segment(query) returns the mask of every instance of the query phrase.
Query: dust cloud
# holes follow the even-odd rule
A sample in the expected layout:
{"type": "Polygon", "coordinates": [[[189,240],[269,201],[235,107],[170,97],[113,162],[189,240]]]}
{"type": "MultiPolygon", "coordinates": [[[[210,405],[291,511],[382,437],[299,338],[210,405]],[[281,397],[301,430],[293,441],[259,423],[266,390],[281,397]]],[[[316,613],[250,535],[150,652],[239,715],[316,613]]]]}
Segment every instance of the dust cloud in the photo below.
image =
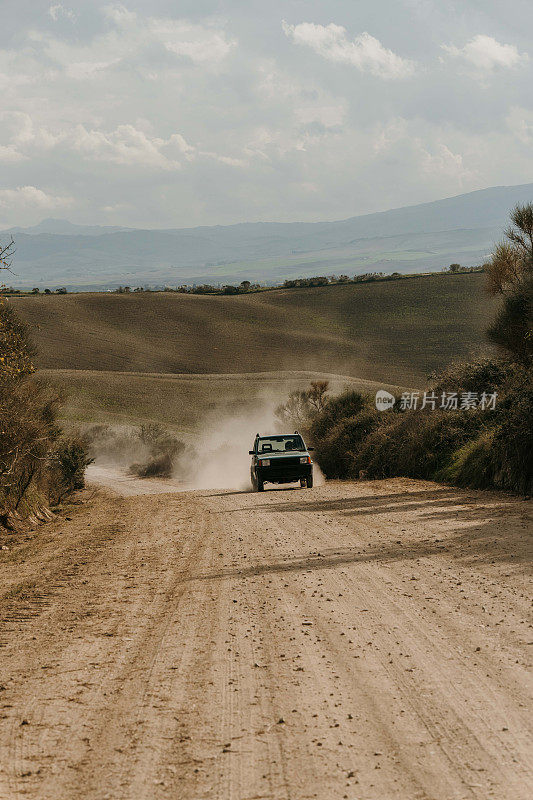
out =
{"type": "MultiPolygon", "coordinates": [[[[230,412],[224,417],[217,416],[206,419],[203,435],[193,444],[196,451],[196,463],[192,465],[192,475],[190,479],[190,488],[199,489],[228,489],[243,490],[250,489],[250,460],[249,451],[253,446],[256,434],[265,435],[273,433],[291,433],[281,426],[275,414],[275,410],[280,401],[265,400],[252,410],[236,415],[230,412]]],[[[325,480],[316,462],[314,468],[314,477],[315,485],[321,485],[325,480]]]]}
{"type": "Polygon", "coordinates": [[[81,433],[88,445],[90,455],[97,466],[114,467],[126,469],[134,462],[139,462],[149,458],[150,452],[148,444],[142,441],[139,435],[139,429],[132,425],[118,425],[98,424],[89,427],[81,433]]]}
{"type": "MultiPolygon", "coordinates": [[[[255,404],[246,410],[233,411],[229,407],[226,413],[214,412],[206,417],[195,435],[186,437],[187,441],[183,442],[157,424],[139,427],[129,426],[95,425],[84,434],[90,445],[90,455],[95,460],[89,475],[94,479],[105,475],[109,479],[134,475],[144,481],[154,483],[159,478],[170,478],[177,490],[204,489],[231,489],[244,491],[251,489],[249,451],[253,446],[256,434],[292,433],[276,416],[275,410],[286,397],[283,393],[273,393],[257,398],[255,404]],[[165,470],[160,469],[159,458],[165,456],[165,470]],[[154,470],[148,468],[155,464],[154,470]]],[[[316,462],[313,469],[315,485],[322,485],[325,480],[316,462]]]]}

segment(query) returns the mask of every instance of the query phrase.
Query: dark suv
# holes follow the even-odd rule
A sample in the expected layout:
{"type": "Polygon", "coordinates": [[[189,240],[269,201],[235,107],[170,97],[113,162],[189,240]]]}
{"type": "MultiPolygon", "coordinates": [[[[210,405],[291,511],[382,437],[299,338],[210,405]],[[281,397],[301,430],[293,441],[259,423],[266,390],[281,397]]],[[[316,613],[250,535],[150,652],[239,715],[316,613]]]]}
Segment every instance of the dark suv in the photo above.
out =
{"type": "Polygon", "coordinates": [[[301,435],[297,432],[285,435],[256,436],[253,449],[248,452],[252,455],[251,470],[251,480],[254,490],[263,491],[265,482],[280,484],[299,481],[301,486],[309,488],[313,487],[313,472],[312,461],[308,452],[314,448],[307,448],[301,435]]]}

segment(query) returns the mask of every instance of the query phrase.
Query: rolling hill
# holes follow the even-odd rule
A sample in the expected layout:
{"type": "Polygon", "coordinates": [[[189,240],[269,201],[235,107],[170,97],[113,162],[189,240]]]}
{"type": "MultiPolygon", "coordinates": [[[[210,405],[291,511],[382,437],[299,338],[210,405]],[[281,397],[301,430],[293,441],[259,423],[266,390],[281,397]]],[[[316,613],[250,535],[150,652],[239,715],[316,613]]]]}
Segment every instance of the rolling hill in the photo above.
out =
{"type": "Polygon", "coordinates": [[[219,417],[256,408],[259,401],[279,402],[289,390],[306,387],[311,379],[329,379],[337,389],[347,384],[370,393],[381,387],[421,387],[428,373],[452,361],[490,352],[482,334],[494,312],[496,302],[486,296],[482,273],[424,275],[393,282],[339,285],[304,289],[279,289],[237,296],[205,296],[168,293],[39,295],[13,297],[9,300],[29,325],[38,350],[38,365],[42,375],[63,390],[68,399],[64,417],[70,422],[110,422],[118,424],[156,420],[187,434],[211,415],[219,417]]]}
{"type": "Polygon", "coordinates": [[[486,348],[482,333],[493,312],[494,304],[484,293],[484,275],[477,273],[454,275],[429,275],[391,282],[339,285],[305,289],[282,289],[236,296],[204,296],[163,293],[118,294],[82,293],[63,296],[20,296],[10,300],[30,326],[39,352],[39,367],[50,369],[75,369],[159,373],[244,373],[289,370],[323,371],[397,384],[420,384],[430,371],[486,348]]]}
{"type": "Polygon", "coordinates": [[[30,229],[14,229],[17,249],[15,283],[21,287],[114,288],[120,284],[160,286],[212,282],[217,283],[238,282],[244,279],[275,283],[289,277],[336,273],[359,274],[371,271],[406,272],[434,271],[456,261],[468,266],[482,263],[505,225],[509,210],[517,203],[533,199],[533,183],[520,186],[495,187],[434,202],[331,222],[305,223],[256,223],[168,230],[141,230],[75,225],[63,220],[48,220],[30,229]]]}

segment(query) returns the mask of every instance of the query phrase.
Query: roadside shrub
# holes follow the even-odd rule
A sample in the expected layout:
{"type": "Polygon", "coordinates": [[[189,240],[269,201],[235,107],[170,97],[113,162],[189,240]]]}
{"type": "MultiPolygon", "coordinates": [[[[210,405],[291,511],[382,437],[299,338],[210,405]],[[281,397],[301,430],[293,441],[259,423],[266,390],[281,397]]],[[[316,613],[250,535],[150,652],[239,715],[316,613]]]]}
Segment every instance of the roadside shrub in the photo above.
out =
{"type": "Polygon", "coordinates": [[[28,336],[26,326],[20,321],[7,300],[0,298],[0,513],[3,520],[8,521],[11,514],[16,513],[22,516],[44,504],[47,474],[46,464],[49,451],[60,432],[55,422],[59,399],[56,393],[31,377],[34,371],[33,360],[34,351],[28,336]]]}
{"type": "Polygon", "coordinates": [[[533,383],[525,370],[515,375],[511,383],[503,388],[501,405],[493,416],[492,424],[481,431],[478,436],[457,449],[451,456],[448,462],[436,476],[438,479],[473,488],[491,487],[528,495],[533,494],[533,383]]]}
{"type": "Polygon", "coordinates": [[[495,429],[491,452],[494,465],[493,472],[493,485],[498,488],[507,489],[529,495],[533,494],[533,376],[529,367],[518,371],[503,389],[501,402],[497,418],[498,423],[495,429]]]}
{"type": "Polygon", "coordinates": [[[145,463],[135,463],[130,466],[129,471],[132,474],[142,478],[159,477],[167,478],[173,476],[174,459],[170,453],[166,452],[155,456],[151,456],[145,463]]]}
{"type": "Polygon", "coordinates": [[[439,394],[444,391],[473,392],[481,393],[485,391],[489,393],[500,390],[503,384],[510,379],[517,372],[517,366],[511,360],[485,359],[480,359],[466,363],[462,362],[453,363],[439,373],[433,373],[429,378],[429,383],[433,391],[439,394]]]}
{"type": "Polygon", "coordinates": [[[354,416],[350,416],[342,419],[329,429],[324,437],[320,437],[317,432],[321,428],[321,424],[311,425],[311,431],[316,450],[316,459],[327,478],[338,478],[356,475],[356,469],[357,455],[362,443],[379,425],[378,412],[369,408],[354,416]]]}
{"type": "Polygon", "coordinates": [[[85,469],[94,460],[88,456],[88,446],[86,441],[78,437],[70,437],[59,440],[49,457],[49,470],[48,493],[51,504],[58,504],[65,496],[77,490],[83,489],[85,484],[85,469]]]}
{"type": "Polygon", "coordinates": [[[137,427],[98,425],[92,426],[85,431],[84,438],[87,444],[87,451],[90,458],[99,462],[119,465],[138,477],[169,477],[180,472],[186,453],[186,447],[184,443],[162,426],[155,422],[137,427]]]}
{"type": "Polygon", "coordinates": [[[163,426],[156,424],[142,425],[139,431],[139,440],[148,448],[149,456],[143,463],[135,463],[130,466],[130,472],[140,477],[169,477],[173,474],[179,458],[185,451],[185,444],[170,433],[163,426]]]}
{"type": "Polygon", "coordinates": [[[337,396],[328,399],[321,411],[312,422],[311,431],[313,438],[320,439],[326,437],[336,424],[345,419],[357,415],[363,408],[365,404],[365,399],[361,393],[352,390],[348,390],[337,396]]]}
{"type": "Polygon", "coordinates": [[[0,386],[8,389],[17,381],[31,374],[35,371],[33,360],[35,352],[29,338],[26,325],[18,318],[10,304],[6,299],[0,298],[0,386]]]}
{"type": "Polygon", "coordinates": [[[48,473],[48,455],[60,433],[56,420],[59,398],[54,391],[34,380],[23,378],[0,387],[0,502],[3,514],[18,513],[23,516],[30,512],[30,505],[38,506],[46,504],[48,473]]]}
{"type": "Polygon", "coordinates": [[[128,426],[112,426],[105,424],[96,424],[85,429],[83,435],[87,444],[89,456],[100,462],[118,464],[122,466],[128,466],[135,460],[149,458],[149,448],[141,442],[139,435],[140,428],[128,426]]]}
{"type": "Polygon", "coordinates": [[[329,381],[312,381],[307,390],[295,390],[290,393],[287,401],[276,408],[275,415],[283,427],[296,427],[302,432],[307,433],[312,420],[323,410],[328,401],[329,381]]]}
{"type": "Polygon", "coordinates": [[[377,412],[372,399],[351,391],[327,400],[320,412],[316,412],[309,422],[309,431],[316,449],[316,459],[327,478],[357,478],[362,472],[369,478],[384,478],[398,476],[440,480],[471,488],[494,488],[529,494],[533,493],[533,373],[529,367],[507,360],[480,360],[467,364],[454,364],[442,373],[431,377],[431,389],[438,395],[445,391],[497,394],[496,408],[460,410],[416,410],[377,412]]]}
{"type": "Polygon", "coordinates": [[[522,205],[517,205],[510,213],[510,225],[504,232],[505,240],[496,245],[490,259],[485,266],[487,277],[487,289],[490,294],[504,296],[503,304],[487,332],[488,338],[518,361],[528,365],[533,357],[533,202],[522,205]]]}
{"type": "Polygon", "coordinates": [[[0,524],[10,526],[12,517],[40,516],[48,505],[82,485],[85,466],[83,444],[74,438],[63,440],[57,418],[61,398],[57,391],[33,375],[34,369],[33,363],[34,349],[29,339],[26,327],[19,319],[7,301],[0,299],[0,524]]]}
{"type": "Polygon", "coordinates": [[[494,435],[494,429],[481,431],[478,437],[466,443],[452,454],[448,463],[436,475],[437,479],[461,486],[473,488],[483,488],[494,485],[494,459],[492,450],[494,435]]]}
{"type": "Polygon", "coordinates": [[[513,292],[504,298],[503,304],[496,317],[487,332],[488,338],[495,344],[504,350],[510,351],[518,360],[525,364],[530,363],[533,357],[533,276],[530,276],[524,283],[516,287],[513,292]]]}
{"type": "Polygon", "coordinates": [[[356,474],[363,469],[370,478],[381,478],[399,476],[427,479],[434,478],[436,472],[444,466],[451,454],[478,432],[484,422],[480,413],[475,412],[449,411],[437,411],[411,411],[388,415],[386,420],[364,440],[355,457],[353,466],[356,474]]]}

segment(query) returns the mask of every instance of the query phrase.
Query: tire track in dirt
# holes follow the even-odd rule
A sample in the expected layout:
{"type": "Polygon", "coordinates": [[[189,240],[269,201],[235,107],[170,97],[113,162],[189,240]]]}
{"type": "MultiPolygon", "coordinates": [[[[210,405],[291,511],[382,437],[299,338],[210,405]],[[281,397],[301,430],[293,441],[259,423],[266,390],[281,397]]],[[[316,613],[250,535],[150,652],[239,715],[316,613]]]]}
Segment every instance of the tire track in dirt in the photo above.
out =
{"type": "Polygon", "coordinates": [[[1,576],[0,597],[22,585],[34,594],[12,593],[0,664],[0,796],[5,800],[162,800],[177,796],[190,800],[286,800],[360,798],[367,800],[526,800],[533,789],[528,760],[531,744],[529,659],[527,506],[519,501],[485,493],[465,493],[422,482],[396,480],[370,483],[335,483],[310,491],[268,491],[262,494],[199,492],[122,497],[100,494],[72,514],[72,520],[51,523],[18,562],[14,551],[1,576]]]}
{"type": "MultiPolygon", "coordinates": [[[[487,728],[483,719],[473,714],[470,719],[465,719],[464,709],[469,705],[477,705],[483,709],[485,696],[490,692],[492,705],[498,712],[497,730],[509,726],[519,728],[527,723],[527,710],[514,709],[505,713],[505,695],[490,682],[484,681],[479,671],[469,676],[467,662],[461,658],[458,644],[453,649],[454,659],[461,662],[460,681],[452,685],[447,679],[446,672],[441,666],[447,654],[431,627],[419,620],[420,610],[414,615],[390,600],[382,588],[390,574],[388,570],[374,570],[371,576],[366,564],[358,572],[358,588],[361,593],[361,608],[365,608],[375,630],[369,630],[366,635],[372,639],[372,648],[369,654],[372,666],[364,681],[366,686],[374,685],[373,697],[379,697],[385,685],[389,685],[389,695],[400,693],[416,714],[420,723],[439,744],[450,764],[454,763],[446,751],[445,741],[461,741],[461,750],[470,750],[470,762],[483,761],[484,767],[477,767],[488,773],[498,752],[508,750],[509,763],[518,755],[521,763],[527,765],[527,753],[522,746],[517,754],[515,745],[511,751],[504,736],[496,736],[496,725],[487,728]],[[399,653],[394,653],[394,661],[383,656],[391,645],[391,638],[400,640],[402,649],[409,653],[409,665],[398,670],[399,653]],[[431,693],[431,707],[426,709],[419,701],[419,697],[431,693]],[[381,620],[395,620],[394,633],[381,620]],[[492,754],[485,751],[493,739],[492,754]],[[378,681],[372,673],[379,675],[378,681]]],[[[335,656],[338,666],[346,657],[345,650],[339,648],[340,638],[333,637],[331,621],[316,617],[322,637],[328,641],[328,651],[335,656]]],[[[346,583],[335,570],[328,574],[331,593],[338,598],[346,594],[346,583]]],[[[343,600],[336,600],[335,608],[336,621],[344,618],[341,626],[350,629],[349,622],[356,621],[343,600]]],[[[513,784],[513,771],[508,768],[504,775],[500,764],[497,776],[492,777],[502,788],[513,784]]],[[[465,783],[474,779],[467,768],[457,765],[465,783]]],[[[446,638],[448,651],[452,639],[449,625],[446,638]]],[[[321,537],[324,542],[330,540],[329,534],[324,530],[321,537]]],[[[306,529],[305,520],[300,520],[299,530],[306,529]]],[[[426,780],[427,791],[431,789],[426,780]]]]}
{"type": "MultiPolygon", "coordinates": [[[[474,672],[470,679],[468,661],[461,658],[457,642],[466,631],[454,630],[449,624],[444,638],[448,640],[448,654],[451,645],[454,660],[463,663],[450,665],[452,674],[459,669],[462,686],[456,687],[439,665],[445,653],[427,620],[421,625],[418,619],[387,597],[380,587],[384,578],[391,578],[382,568],[365,589],[359,607],[363,607],[375,626],[382,615],[393,620],[396,614],[403,622],[394,635],[401,639],[403,648],[416,654],[415,662],[422,664],[419,677],[412,674],[407,681],[404,673],[388,666],[382,657],[374,658],[374,664],[359,686],[373,686],[373,698],[399,693],[415,714],[419,725],[430,733],[430,738],[439,743],[445,763],[435,770],[435,763],[423,782],[428,792],[432,791],[435,771],[446,774],[452,768],[460,773],[450,796],[461,796],[465,790],[472,796],[485,797],[485,792],[496,789],[503,793],[511,786],[517,797],[522,796],[523,781],[531,782],[531,774],[522,770],[527,764],[527,744],[515,739],[510,748],[506,740],[507,725],[498,728],[503,720],[508,721],[512,711],[513,730],[527,727],[527,714],[516,706],[516,698],[507,706],[513,706],[505,716],[507,682],[503,681],[504,690],[495,690],[494,683],[496,670],[487,676],[491,679],[486,685],[474,672]],[[476,768],[493,774],[481,784],[468,765],[464,767],[457,758],[457,751],[466,749],[465,762],[483,761],[484,765],[476,768]],[[489,689],[500,715],[487,728],[483,717],[487,715],[487,693],[489,689]],[[428,686],[432,688],[432,696],[428,699],[432,714],[420,703],[421,691],[428,686]],[[478,705],[480,713],[473,713],[465,720],[465,709],[478,705]],[[502,773],[501,754],[507,752],[509,763],[502,773]],[[372,675],[372,671],[379,673],[379,681],[372,675]],[[388,682],[389,690],[384,692],[384,684],[388,682]],[[430,654],[430,664],[424,664],[430,654]]],[[[309,538],[301,533],[309,530],[310,520],[303,515],[291,514],[294,524],[289,531],[286,520],[280,521],[280,529],[286,531],[277,538],[275,560],[269,563],[279,565],[279,572],[286,573],[280,553],[290,536],[291,558],[295,543],[304,543],[309,538]]],[[[320,627],[322,636],[328,641],[328,652],[336,657],[337,670],[345,654],[336,647],[331,635],[329,622],[320,627]]],[[[324,542],[331,543],[331,529],[325,526],[321,532],[315,525],[313,543],[319,546],[324,542]]],[[[263,501],[264,520],[260,518],[256,523],[261,530],[273,521],[268,508],[268,501],[263,501]]],[[[325,574],[333,577],[333,588],[346,590],[346,582],[336,578],[336,570],[326,569],[325,574]]],[[[310,615],[322,623],[316,607],[298,612],[302,617],[310,615]]],[[[257,565],[257,574],[275,574],[275,570],[264,569],[269,560],[265,558],[263,564],[257,565]]],[[[390,637],[390,630],[386,636],[381,635],[378,652],[386,650],[390,637]]],[[[335,615],[342,609],[343,601],[335,600],[335,615]]],[[[519,680],[522,700],[527,686],[519,680]]],[[[279,641],[280,636],[272,635],[270,641],[279,641]]],[[[413,666],[402,668],[414,674],[413,666]]],[[[244,572],[249,575],[255,571],[252,567],[244,572]]],[[[309,566],[320,570],[319,562],[309,566]]],[[[363,563],[363,571],[368,572],[370,567],[363,563]]],[[[305,570],[305,564],[299,564],[298,569],[305,570]]],[[[245,520],[246,512],[241,510],[241,515],[245,520]]],[[[388,719],[388,725],[394,724],[394,720],[388,719]]],[[[331,591],[336,596],[343,592],[331,591]]],[[[367,529],[363,537],[370,535],[367,529]]],[[[376,639],[376,631],[370,635],[376,639]]]]}

